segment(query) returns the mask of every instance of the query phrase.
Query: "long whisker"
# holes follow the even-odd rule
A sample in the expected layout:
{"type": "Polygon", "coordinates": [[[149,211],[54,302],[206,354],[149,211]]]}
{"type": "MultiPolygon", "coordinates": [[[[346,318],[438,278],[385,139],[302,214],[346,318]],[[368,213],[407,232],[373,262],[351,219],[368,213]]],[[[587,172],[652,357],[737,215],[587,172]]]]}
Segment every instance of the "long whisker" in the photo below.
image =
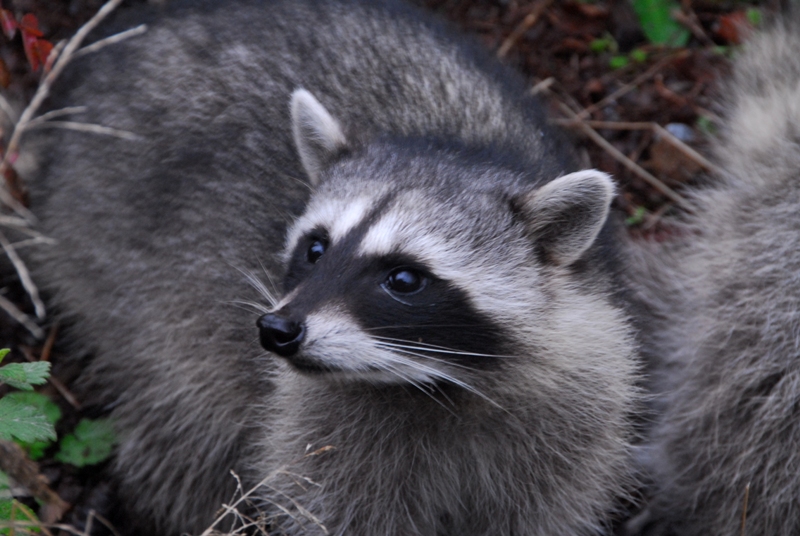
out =
{"type": "MultiPolygon", "coordinates": [[[[448,407],[441,401],[434,397],[427,385],[420,383],[409,376],[403,373],[396,367],[392,364],[388,363],[383,363],[382,365],[385,370],[397,376],[423,393],[436,403],[440,405],[449,412],[455,416],[456,416],[452,409],[448,407]]],[[[452,401],[445,395],[444,396],[452,406],[452,401]]],[[[437,388],[438,392],[443,392],[438,387],[437,388]]],[[[389,359],[393,359],[394,356],[389,358],[389,359]]]]}
{"type": "Polygon", "coordinates": [[[414,350],[399,345],[395,345],[378,341],[376,345],[391,352],[398,352],[403,354],[421,358],[434,362],[444,364],[451,367],[473,372],[477,370],[475,367],[468,365],[434,357],[429,355],[413,351],[414,350]]]}
{"type": "Polygon", "coordinates": [[[269,290],[265,284],[254,273],[249,270],[234,266],[245,278],[248,282],[268,303],[272,308],[276,305],[278,301],[275,293],[269,290]]]}
{"type": "Polygon", "coordinates": [[[467,383],[437,369],[425,365],[405,358],[397,353],[402,353],[425,359],[436,360],[427,355],[419,354],[406,350],[390,351],[392,360],[398,363],[423,373],[433,378],[439,379],[457,386],[478,396],[495,406],[504,410],[502,406],[486,395],[467,383]]]}
{"type": "Polygon", "coordinates": [[[374,338],[385,344],[400,348],[404,348],[414,350],[421,350],[430,352],[464,356],[479,357],[512,358],[516,356],[506,355],[487,354],[463,351],[426,343],[406,341],[407,340],[370,335],[374,338]]]}
{"type": "Polygon", "coordinates": [[[271,312],[271,308],[257,302],[248,301],[242,300],[234,300],[227,303],[229,303],[240,308],[250,312],[254,312],[264,314],[271,312]]]}

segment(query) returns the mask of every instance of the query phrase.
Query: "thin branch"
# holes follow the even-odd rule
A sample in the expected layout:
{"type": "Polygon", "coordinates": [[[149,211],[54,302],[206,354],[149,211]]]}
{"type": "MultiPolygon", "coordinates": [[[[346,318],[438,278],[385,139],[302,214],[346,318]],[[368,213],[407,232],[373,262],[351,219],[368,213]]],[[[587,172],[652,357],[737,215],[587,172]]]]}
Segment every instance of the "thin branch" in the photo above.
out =
{"type": "MultiPolygon", "coordinates": [[[[710,161],[700,154],[659,124],[654,122],[624,122],[585,120],[581,122],[595,129],[624,130],[651,130],[666,141],[682,152],[689,158],[708,171],[719,173],[719,168],[710,161]]],[[[555,119],[551,122],[566,127],[580,126],[581,121],[573,119],[555,119]]]]}
{"type": "Polygon", "coordinates": [[[28,129],[39,128],[61,128],[78,131],[106,135],[132,141],[134,141],[142,138],[131,132],[95,124],[75,122],[71,121],[47,121],[34,124],[30,123],[28,129]]]}
{"type": "MultiPolygon", "coordinates": [[[[47,380],[72,407],[79,411],[81,410],[81,404],[68,388],[57,378],[51,374],[47,380]]],[[[23,346],[20,348],[23,354],[29,362],[36,362],[40,360],[36,358],[30,348],[23,346]]]]}
{"type": "Polygon", "coordinates": [[[585,122],[580,119],[579,114],[574,112],[566,105],[562,102],[558,101],[559,108],[575,125],[580,130],[588,137],[607,152],[624,166],[647,182],[671,200],[678,204],[688,211],[692,211],[692,207],[684,198],[653,175],[631,160],[604,138],[585,122]]]}
{"type": "Polygon", "coordinates": [[[3,310],[16,321],[28,330],[36,339],[41,340],[45,335],[44,331],[28,316],[17,308],[16,305],[0,294],[0,308],[3,310]]]}
{"type": "Polygon", "coordinates": [[[531,12],[514,28],[510,34],[504,41],[499,48],[497,54],[498,59],[506,56],[511,49],[524,34],[537,23],[544,10],[551,4],[553,0],[542,0],[536,4],[531,12]]]}
{"type": "Polygon", "coordinates": [[[601,108],[610,102],[633,90],[645,81],[653,76],[669,62],[688,56],[690,51],[684,49],[677,53],[663,58],[657,62],[646,71],[631,81],[594,104],[583,109],[577,116],[581,119],[586,119],[594,111],[601,108]]]}
{"type": "Polygon", "coordinates": [[[750,487],[750,482],[748,482],[745,487],[745,493],[742,512],[741,527],[741,536],[745,536],[746,532],[747,511],[748,507],[750,487]]]}
{"type": "Polygon", "coordinates": [[[30,121],[27,128],[32,128],[37,125],[46,121],[62,116],[83,113],[87,110],[87,106],[76,106],[72,107],[67,107],[47,112],[30,121]]]}
{"type": "MultiPolygon", "coordinates": [[[[108,0],[91,19],[84,24],[66,44],[63,50],[53,62],[52,68],[41,81],[37,90],[30,102],[23,112],[15,126],[0,164],[0,175],[3,175],[9,164],[9,159],[18,152],[19,145],[21,137],[41,105],[49,95],[52,85],[71,61],[86,36],[108,15],[121,4],[122,0],[108,0]]],[[[11,207],[19,213],[17,202],[11,207]]],[[[51,54],[55,53],[55,48],[51,54]]]]}
{"type": "Polygon", "coordinates": [[[33,304],[37,318],[44,319],[46,312],[45,306],[39,296],[38,289],[34,283],[26,266],[22,260],[17,254],[14,248],[2,232],[0,232],[0,244],[11,262],[19,276],[22,284],[29,296],[33,304]]]}
{"type": "Polygon", "coordinates": [[[142,34],[146,32],[148,28],[146,24],[142,24],[138,26],[113,35],[103,39],[99,40],[92,44],[82,48],[73,55],[73,60],[84,55],[95,52],[109,45],[117,43],[142,34]]]}
{"type": "Polygon", "coordinates": [[[13,108],[4,96],[0,94],[0,110],[2,110],[12,123],[15,123],[17,120],[16,114],[13,108]]]}

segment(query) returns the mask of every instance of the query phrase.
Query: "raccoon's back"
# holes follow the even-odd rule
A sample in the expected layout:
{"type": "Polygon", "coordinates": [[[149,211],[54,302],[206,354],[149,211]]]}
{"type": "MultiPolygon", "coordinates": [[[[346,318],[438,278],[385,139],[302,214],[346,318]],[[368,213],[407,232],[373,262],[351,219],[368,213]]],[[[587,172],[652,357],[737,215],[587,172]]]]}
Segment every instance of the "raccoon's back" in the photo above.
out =
{"type": "Polygon", "coordinates": [[[116,135],[50,129],[30,136],[26,142],[32,202],[44,232],[58,242],[29,253],[36,278],[60,313],[69,320],[71,339],[95,355],[83,379],[96,401],[110,406],[121,437],[114,471],[133,518],[152,519],[158,532],[202,531],[219,504],[230,498],[234,482],[228,470],[247,476],[246,454],[252,435],[260,433],[251,413],[271,392],[270,363],[259,348],[252,325],[255,314],[240,303],[259,300],[241,272],[260,273],[267,287],[281,276],[278,259],[287,223],[302,210],[309,190],[292,143],[288,95],[299,86],[311,90],[330,111],[352,129],[347,139],[386,135],[416,135],[471,146],[499,146],[532,166],[553,168],[553,177],[566,168],[541,130],[542,121],[521,80],[493,64],[487,55],[412,8],[391,2],[241,1],[168,2],[167,13],[121,15],[115,26],[121,30],[147,18],[149,31],[76,61],[56,87],[50,107],[87,106],[71,119],[117,130],[116,135]]]}
{"type": "Polygon", "coordinates": [[[729,102],[728,128],[716,149],[723,174],[712,187],[694,192],[695,214],[690,220],[686,243],[680,246],[674,258],[663,264],[660,281],[670,287],[663,338],[672,346],[665,358],[664,415],[654,432],[652,459],[659,486],[655,513],[679,534],[730,534],[740,531],[746,493],[748,506],[746,525],[748,534],[797,534],[800,529],[796,509],[800,495],[800,457],[797,450],[800,437],[800,319],[800,55],[800,18],[796,15],[746,45],[744,54],[737,60],[734,78],[726,89],[729,102]]]}

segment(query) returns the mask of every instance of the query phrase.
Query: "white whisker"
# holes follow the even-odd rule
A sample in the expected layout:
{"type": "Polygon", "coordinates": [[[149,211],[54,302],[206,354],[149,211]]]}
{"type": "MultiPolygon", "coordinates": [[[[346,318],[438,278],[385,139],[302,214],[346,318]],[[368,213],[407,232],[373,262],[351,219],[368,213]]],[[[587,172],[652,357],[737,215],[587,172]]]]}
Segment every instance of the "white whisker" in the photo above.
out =
{"type": "MultiPolygon", "coordinates": [[[[503,409],[499,404],[471,385],[448,374],[435,368],[405,358],[398,354],[398,350],[393,351],[387,347],[392,360],[409,368],[425,374],[428,378],[441,380],[457,386],[482,398],[498,408],[503,409]]],[[[434,361],[437,361],[453,365],[422,354],[419,354],[406,350],[399,349],[400,353],[434,361]]]]}
{"type": "MultiPolygon", "coordinates": [[[[277,293],[270,291],[261,279],[251,271],[243,268],[235,267],[245,278],[250,285],[265,299],[271,308],[274,308],[278,302],[277,293]]],[[[270,285],[272,282],[270,278],[270,285]]]]}
{"type": "Polygon", "coordinates": [[[503,355],[487,354],[463,351],[426,343],[416,342],[412,343],[404,340],[370,335],[376,339],[388,346],[413,350],[429,351],[430,352],[464,356],[479,357],[506,358],[510,358],[515,357],[510,355],[503,355]]]}

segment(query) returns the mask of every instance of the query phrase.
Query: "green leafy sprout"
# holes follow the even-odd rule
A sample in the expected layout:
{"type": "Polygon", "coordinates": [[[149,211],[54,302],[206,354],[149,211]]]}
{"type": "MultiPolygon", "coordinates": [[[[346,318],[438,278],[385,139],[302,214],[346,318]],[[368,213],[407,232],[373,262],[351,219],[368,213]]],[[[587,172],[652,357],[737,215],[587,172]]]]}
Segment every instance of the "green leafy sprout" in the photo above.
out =
{"type": "MultiPolygon", "coordinates": [[[[41,459],[48,448],[57,440],[55,426],[62,416],[60,408],[45,395],[33,391],[34,386],[44,384],[50,375],[50,362],[35,362],[31,363],[12,363],[0,367],[0,384],[6,384],[21,391],[11,392],[0,398],[0,440],[13,441],[22,447],[33,461],[41,459]]],[[[113,427],[109,419],[82,419],[73,432],[62,438],[56,460],[79,468],[100,463],[109,457],[115,443],[113,427]]],[[[35,526],[37,518],[34,512],[22,503],[13,499],[7,475],[0,472],[0,535],[25,534],[40,532],[35,526]]],[[[1,349],[0,362],[8,355],[10,349],[1,349]]]]}

